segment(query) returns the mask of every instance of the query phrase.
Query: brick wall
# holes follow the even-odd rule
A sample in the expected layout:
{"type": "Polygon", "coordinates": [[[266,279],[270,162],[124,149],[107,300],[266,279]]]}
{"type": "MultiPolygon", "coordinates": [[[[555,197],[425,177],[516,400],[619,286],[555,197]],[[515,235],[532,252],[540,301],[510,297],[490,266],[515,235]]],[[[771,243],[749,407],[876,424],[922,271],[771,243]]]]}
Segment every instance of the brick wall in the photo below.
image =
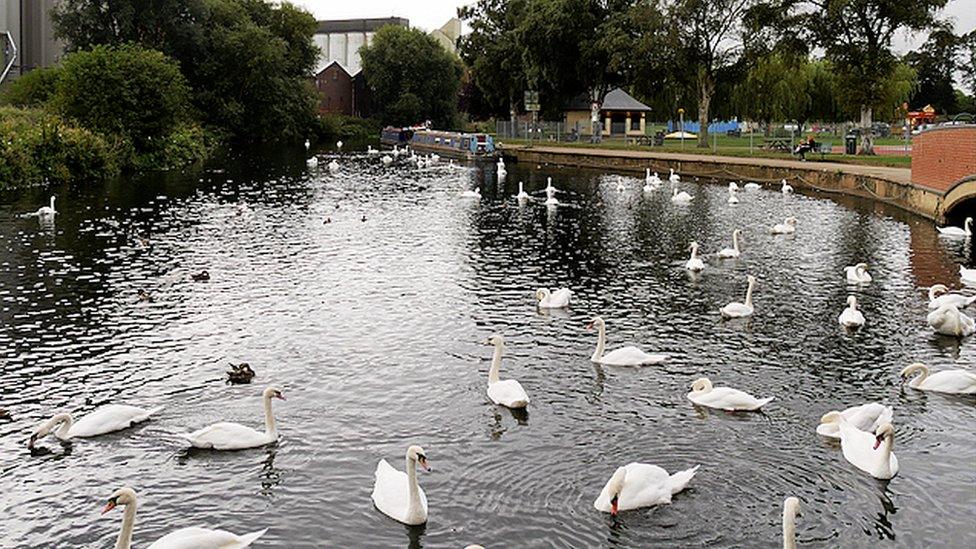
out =
{"type": "Polygon", "coordinates": [[[976,173],[976,125],[964,125],[960,126],[943,126],[924,131],[914,137],[912,141],[912,182],[916,184],[943,192],[947,190],[955,183],[976,173]]]}
{"type": "Polygon", "coordinates": [[[315,84],[320,96],[319,111],[324,112],[348,115],[353,115],[353,82],[349,74],[337,63],[332,63],[316,75],[315,84]]]}

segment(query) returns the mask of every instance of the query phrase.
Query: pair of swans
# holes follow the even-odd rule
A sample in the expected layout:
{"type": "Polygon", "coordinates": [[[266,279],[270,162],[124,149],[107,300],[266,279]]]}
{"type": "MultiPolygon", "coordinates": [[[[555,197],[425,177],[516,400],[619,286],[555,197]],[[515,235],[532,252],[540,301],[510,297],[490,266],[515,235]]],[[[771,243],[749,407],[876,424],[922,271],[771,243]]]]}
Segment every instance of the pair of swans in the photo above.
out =
{"type": "Polygon", "coordinates": [[[754,312],[753,302],[752,298],[756,280],[755,276],[749,275],[747,278],[748,284],[745,301],[744,303],[736,302],[731,302],[720,309],[720,313],[722,317],[727,319],[734,318],[739,318],[751,316],[754,312]]]}
{"type": "Polygon", "coordinates": [[[951,303],[944,303],[937,309],[930,312],[927,316],[927,323],[938,333],[944,335],[955,337],[966,337],[973,334],[976,329],[976,323],[973,318],[960,311],[958,307],[951,303]]]}
{"type": "Polygon", "coordinates": [[[683,205],[688,204],[692,201],[694,197],[688,193],[684,191],[680,191],[674,187],[673,192],[671,199],[672,203],[677,204],[683,205]]]}
{"type": "MultiPolygon", "coordinates": [[[[216,530],[198,527],[186,527],[170,533],[149,545],[147,549],[242,549],[248,547],[267,532],[267,528],[242,535],[238,535],[222,530],[216,530]]],[[[137,509],[137,496],[135,491],[128,487],[123,487],[112,494],[102,511],[102,515],[121,505],[124,509],[122,527],[117,540],[116,549],[130,549],[137,509]]]]}
{"type": "Polygon", "coordinates": [[[951,394],[976,394],[976,373],[962,369],[946,370],[940,371],[930,375],[930,369],[923,363],[914,363],[903,369],[901,373],[902,379],[913,389],[951,394]]]}
{"type": "Polygon", "coordinates": [[[773,397],[759,399],[743,391],[727,387],[713,387],[712,382],[707,378],[701,377],[692,384],[692,391],[687,394],[687,398],[696,405],[723,410],[728,412],[739,411],[755,411],[773,400],[773,397]]]}
{"type": "Polygon", "coordinates": [[[783,223],[776,224],[772,227],[771,232],[773,234],[794,234],[796,229],[797,219],[791,216],[786,218],[783,223]]]}
{"type": "Polygon", "coordinates": [[[378,510],[392,519],[407,525],[420,525],[427,522],[428,508],[426,493],[418,486],[416,469],[418,465],[426,471],[431,471],[425,450],[415,444],[407,449],[405,458],[406,472],[396,470],[383,458],[376,467],[374,486],[371,497],[378,510]]]}
{"type": "Polygon", "coordinates": [[[866,263],[859,263],[853,266],[849,266],[844,269],[847,282],[851,284],[861,284],[870,283],[872,280],[872,276],[867,272],[868,264],[866,263]]]}
{"type": "Polygon", "coordinates": [[[552,292],[547,288],[541,288],[536,291],[537,306],[540,308],[564,308],[569,306],[572,291],[567,288],[562,288],[552,292]]]}
{"type": "MultiPolygon", "coordinates": [[[[873,433],[886,423],[891,423],[893,419],[893,411],[891,407],[879,403],[871,402],[865,404],[848,408],[840,413],[844,420],[850,425],[862,431],[873,433]]],[[[840,423],[832,420],[833,416],[830,416],[829,421],[820,423],[816,428],[816,432],[823,437],[840,440],[840,423]]]]}
{"type": "Polygon", "coordinates": [[[696,473],[700,466],[670,474],[664,469],[656,465],[634,462],[616,469],[592,505],[596,510],[616,516],[618,512],[671,503],[672,497],[686,488],[696,473]]]}
{"type": "Polygon", "coordinates": [[[686,269],[693,272],[700,272],[705,269],[705,265],[702,259],[698,257],[699,246],[697,242],[691,242],[689,248],[691,255],[685,266],[686,269]]]}
{"type": "Polygon", "coordinates": [[[717,257],[721,259],[738,259],[741,255],[739,240],[741,233],[741,229],[735,229],[732,234],[733,244],[733,248],[724,248],[717,253],[717,257]]]}
{"type": "Polygon", "coordinates": [[[846,328],[859,328],[865,324],[865,319],[863,315],[858,309],[856,296],[850,294],[847,299],[848,307],[839,315],[838,320],[840,324],[846,328]]]}
{"type": "Polygon", "coordinates": [[[786,179],[782,179],[781,184],[781,191],[784,195],[793,193],[794,191],[793,187],[787,183],[786,179]]]}
{"type": "Polygon", "coordinates": [[[645,184],[643,188],[644,192],[651,192],[659,188],[662,182],[656,171],[652,175],[649,168],[647,167],[645,177],[645,184]]]}
{"type": "Polygon", "coordinates": [[[736,183],[730,183],[729,191],[728,204],[733,205],[737,204],[740,202],[737,196],[738,189],[736,185],[736,187],[732,187],[736,183]]]}
{"type": "Polygon", "coordinates": [[[588,331],[595,327],[598,331],[598,342],[595,350],[591,357],[592,362],[604,365],[615,366],[635,366],[657,364],[667,361],[668,356],[661,354],[649,354],[634,346],[626,346],[606,353],[606,328],[605,321],[599,317],[595,317],[586,327],[588,331]]]}
{"type": "Polygon", "coordinates": [[[953,305],[960,309],[971,305],[976,302],[976,296],[969,297],[956,293],[948,293],[949,289],[945,285],[937,284],[930,287],[928,294],[929,300],[928,309],[933,310],[938,309],[944,305],[949,304],[953,305]]]}
{"type": "Polygon", "coordinates": [[[475,189],[471,190],[466,190],[461,192],[460,195],[461,198],[468,198],[481,199],[482,197],[480,192],[480,188],[476,187],[475,189]]]}
{"type": "Polygon", "coordinates": [[[859,469],[878,479],[886,480],[894,477],[899,471],[898,461],[892,450],[894,439],[894,428],[890,422],[884,422],[871,432],[861,430],[847,420],[840,411],[830,411],[821,418],[821,424],[829,424],[833,430],[835,424],[841,443],[842,452],[846,460],[859,469]]]}
{"type": "Polygon", "coordinates": [[[484,343],[494,346],[494,352],[491,366],[489,371],[487,393],[489,398],[494,404],[516,409],[525,408],[529,402],[529,398],[526,392],[519,382],[515,379],[501,380],[499,376],[501,361],[505,346],[503,337],[495,334],[484,343]]]}
{"type": "Polygon", "coordinates": [[[75,438],[84,438],[93,437],[126,429],[136,424],[149,420],[152,415],[161,411],[162,407],[147,409],[133,406],[116,404],[110,404],[101,407],[75,421],[71,413],[61,413],[57,414],[37,427],[29,438],[28,447],[32,449],[38,440],[42,439],[53,431],[54,435],[61,441],[65,441],[75,438]]]}
{"type": "Polygon", "coordinates": [[[236,450],[260,447],[278,441],[278,436],[275,420],[272,411],[272,399],[286,400],[281,391],[274,387],[268,387],[262,392],[263,399],[266,431],[262,432],[246,426],[235,423],[225,422],[216,423],[183,436],[193,447],[197,448],[219,450],[236,450]]]}
{"type": "Polygon", "coordinates": [[[967,217],[963,224],[963,228],[953,226],[945,227],[936,227],[936,228],[942,236],[955,237],[968,237],[972,235],[972,231],[973,217],[967,217]]]}

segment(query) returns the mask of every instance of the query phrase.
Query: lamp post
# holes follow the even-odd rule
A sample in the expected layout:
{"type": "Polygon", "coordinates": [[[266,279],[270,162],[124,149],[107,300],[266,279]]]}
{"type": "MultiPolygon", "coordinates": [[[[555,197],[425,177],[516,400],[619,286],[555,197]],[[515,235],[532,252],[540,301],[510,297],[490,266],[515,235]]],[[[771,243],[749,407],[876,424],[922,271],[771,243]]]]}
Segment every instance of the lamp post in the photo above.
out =
{"type": "Polygon", "coordinates": [[[678,109],[679,117],[679,133],[681,141],[681,147],[683,150],[684,137],[683,116],[685,111],[682,107],[678,109]]]}

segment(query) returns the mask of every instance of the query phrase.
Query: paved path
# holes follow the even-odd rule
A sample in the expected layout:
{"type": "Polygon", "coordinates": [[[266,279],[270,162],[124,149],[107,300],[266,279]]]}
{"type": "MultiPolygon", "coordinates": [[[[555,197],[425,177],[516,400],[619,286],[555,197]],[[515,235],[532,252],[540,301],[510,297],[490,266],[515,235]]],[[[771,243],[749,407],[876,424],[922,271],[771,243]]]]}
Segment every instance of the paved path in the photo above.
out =
{"type": "MultiPolygon", "coordinates": [[[[741,157],[714,155],[657,152],[576,147],[532,146],[531,151],[545,153],[588,155],[594,156],[628,158],[640,158],[689,162],[714,162],[735,165],[743,165],[805,170],[830,171],[875,177],[906,184],[911,184],[911,170],[907,168],[863,165],[811,160],[805,162],[800,160],[754,157],[741,157]]],[[[502,149],[519,150],[527,147],[517,145],[515,146],[503,146],[502,149]]]]}

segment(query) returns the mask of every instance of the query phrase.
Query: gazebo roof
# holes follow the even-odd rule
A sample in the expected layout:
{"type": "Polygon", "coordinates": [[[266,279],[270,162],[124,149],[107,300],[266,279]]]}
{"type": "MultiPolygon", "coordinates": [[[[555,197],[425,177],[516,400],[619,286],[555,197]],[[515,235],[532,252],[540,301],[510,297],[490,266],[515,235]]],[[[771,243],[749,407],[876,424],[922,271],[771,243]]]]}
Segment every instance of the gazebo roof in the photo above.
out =
{"type": "MultiPolygon", "coordinates": [[[[616,88],[606,94],[603,99],[602,110],[608,111],[650,112],[652,109],[634,98],[620,88],[616,88]]],[[[588,94],[581,94],[570,101],[564,110],[590,110],[590,100],[588,94]]]]}

